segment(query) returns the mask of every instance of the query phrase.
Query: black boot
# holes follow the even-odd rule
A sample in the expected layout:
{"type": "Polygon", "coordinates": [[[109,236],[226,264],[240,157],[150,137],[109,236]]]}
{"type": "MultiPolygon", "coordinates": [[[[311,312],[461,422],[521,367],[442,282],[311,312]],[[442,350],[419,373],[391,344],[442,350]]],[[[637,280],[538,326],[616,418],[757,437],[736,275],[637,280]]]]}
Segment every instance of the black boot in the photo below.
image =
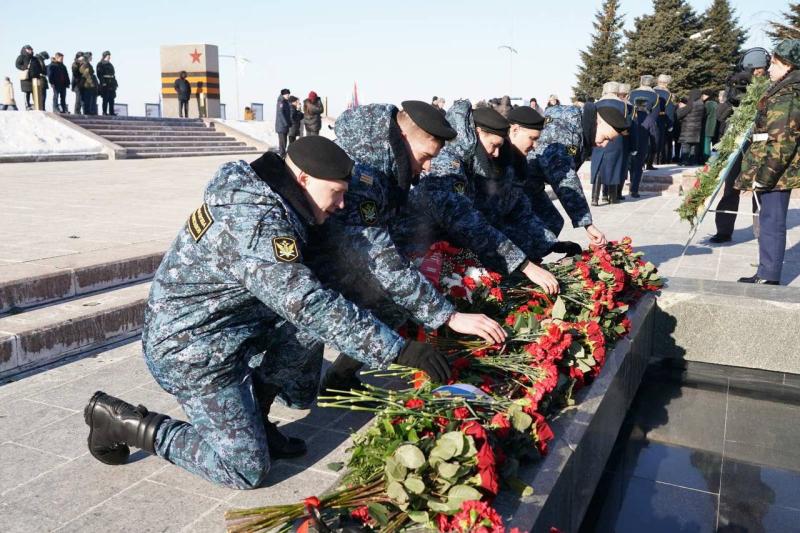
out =
{"type": "Polygon", "coordinates": [[[760,278],[757,274],[750,277],[742,277],[737,280],[741,283],[756,284],[775,285],[779,285],[779,281],[768,280],[760,278]]]}
{"type": "Polygon", "coordinates": [[[278,430],[277,425],[269,420],[268,416],[275,398],[279,392],[277,388],[271,385],[263,384],[256,378],[254,381],[254,391],[256,400],[262,411],[262,418],[264,425],[270,455],[271,459],[290,458],[298,457],[307,453],[307,447],[304,440],[294,437],[288,437],[284,435],[278,430]]]}
{"type": "Polygon", "coordinates": [[[592,184],[592,195],[591,206],[599,206],[599,201],[601,186],[599,179],[592,184]]]}
{"type": "Polygon", "coordinates": [[[619,203],[619,185],[608,185],[608,199],[609,203],[614,204],[619,203]]]}
{"type": "Polygon", "coordinates": [[[91,454],[97,459],[105,464],[114,465],[125,464],[130,453],[130,446],[141,449],[150,454],[155,454],[155,436],[159,425],[169,418],[165,415],[149,412],[143,405],[135,406],[99,391],[92,396],[84,411],[84,419],[90,430],[88,438],[88,447],[91,454]]]}

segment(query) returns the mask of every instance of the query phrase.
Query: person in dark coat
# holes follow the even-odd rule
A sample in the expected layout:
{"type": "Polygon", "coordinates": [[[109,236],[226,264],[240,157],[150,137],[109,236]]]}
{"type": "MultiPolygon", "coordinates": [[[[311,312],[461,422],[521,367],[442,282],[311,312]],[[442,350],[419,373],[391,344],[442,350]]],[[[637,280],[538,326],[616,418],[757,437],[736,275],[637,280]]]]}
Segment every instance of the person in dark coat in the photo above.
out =
{"type": "MultiPolygon", "coordinates": [[[[675,137],[676,121],[675,113],[676,107],[671,93],[667,87],[672,81],[672,76],[665,74],[660,74],[657,79],[657,85],[655,90],[659,98],[658,104],[659,108],[657,121],[659,134],[657,136],[657,143],[655,155],[655,160],[656,164],[668,164],[672,162],[673,152],[673,141],[675,137]]],[[[648,169],[651,169],[651,165],[648,165],[648,169]]]]}
{"type": "MultiPolygon", "coordinates": [[[[32,84],[32,89],[37,90],[33,80],[39,80],[38,87],[39,85],[38,105],[37,110],[44,111],[47,94],[48,85],[47,78],[47,68],[45,62],[49,58],[49,54],[45,50],[33,56],[29,65],[29,70],[30,80],[32,84]]],[[[36,98],[34,98],[34,105],[36,105],[36,98]]]]}
{"type": "Polygon", "coordinates": [[[705,114],[705,108],[700,89],[692,89],[689,93],[686,105],[681,107],[677,110],[676,115],[681,124],[681,131],[679,139],[681,147],[681,163],[684,165],[696,165],[700,164],[701,153],[701,145],[704,130],[705,114]]]}
{"type": "Polygon", "coordinates": [[[111,55],[110,51],[104,51],[101,60],[97,65],[96,70],[100,86],[99,90],[102,101],[102,115],[117,115],[114,111],[114,103],[118,86],[117,80],[115,76],[115,70],[111,60],[111,55]]]}
{"type": "Polygon", "coordinates": [[[76,52],[75,58],[71,66],[72,76],[71,88],[75,95],[74,114],[81,114],[82,112],[81,80],[80,68],[83,58],[83,52],[76,52]]]}
{"type": "Polygon", "coordinates": [[[294,96],[290,96],[289,100],[288,100],[291,106],[291,124],[288,135],[288,144],[293,143],[299,137],[303,137],[303,121],[304,115],[300,110],[300,102],[298,98],[294,96]]]}
{"type": "Polygon", "coordinates": [[[703,94],[704,105],[705,109],[704,133],[703,144],[703,163],[710,157],[713,144],[717,142],[718,123],[717,125],[716,112],[719,103],[714,99],[714,90],[706,90],[703,94]]]}
{"type": "Polygon", "coordinates": [[[69,113],[66,102],[66,91],[70,84],[69,72],[63,62],[64,55],[59,52],[54,55],[53,59],[47,67],[47,78],[53,90],[53,112],[69,113]]]}
{"type": "Polygon", "coordinates": [[[306,135],[318,135],[321,128],[321,118],[324,111],[324,107],[322,101],[315,91],[310,91],[307,98],[303,103],[303,121],[306,135]]]}
{"type": "Polygon", "coordinates": [[[290,89],[282,89],[276,103],[276,109],[275,130],[279,139],[279,153],[281,157],[285,157],[287,144],[287,138],[292,121],[291,112],[291,106],[288,100],[291,94],[290,89]]]}
{"type": "Polygon", "coordinates": [[[179,117],[188,118],[188,106],[191,95],[191,85],[187,78],[187,71],[181,71],[178,79],[175,80],[174,85],[175,90],[178,96],[179,104],[179,117]]]}
{"type": "Polygon", "coordinates": [[[92,52],[85,52],[79,70],[81,77],[81,83],[80,81],[83,112],[84,115],[97,115],[97,99],[99,83],[92,65],[92,52]]]}
{"type": "Polygon", "coordinates": [[[29,72],[29,68],[31,60],[33,57],[33,49],[29,44],[21,48],[20,54],[17,58],[15,64],[16,68],[20,71],[20,86],[21,90],[25,95],[26,105],[26,109],[31,109],[32,105],[31,100],[32,88],[32,84],[29,72]]]}
{"type": "MultiPolygon", "coordinates": [[[[609,203],[618,203],[622,175],[625,170],[625,146],[627,142],[621,134],[613,139],[604,146],[597,147],[592,150],[591,163],[592,205],[598,206],[601,188],[605,191],[603,198],[609,203]]],[[[627,104],[615,96],[619,91],[619,82],[606,82],[603,87],[603,97],[597,102],[596,107],[602,105],[611,105],[617,108],[626,116],[627,104]]]]}

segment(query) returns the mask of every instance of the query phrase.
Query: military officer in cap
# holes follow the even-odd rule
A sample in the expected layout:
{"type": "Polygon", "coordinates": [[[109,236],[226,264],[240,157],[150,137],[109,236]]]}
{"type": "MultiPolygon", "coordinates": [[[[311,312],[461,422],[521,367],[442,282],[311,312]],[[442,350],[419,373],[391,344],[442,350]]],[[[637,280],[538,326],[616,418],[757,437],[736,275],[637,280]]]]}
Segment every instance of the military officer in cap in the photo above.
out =
{"type": "Polygon", "coordinates": [[[672,77],[666,74],[660,74],[657,79],[657,84],[655,91],[659,97],[658,104],[658,116],[657,120],[659,135],[657,139],[656,152],[656,163],[661,164],[668,164],[672,162],[673,152],[673,137],[676,106],[668,87],[672,81],[672,77]]]}
{"type": "Polygon", "coordinates": [[[583,138],[581,120],[581,110],[576,106],[557,105],[547,108],[544,117],[534,115],[515,107],[509,114],[509,120],[512,124],[509,139],[514,148],[515,181],[529,199],[532,209],[554,235],[559,236],[565,221],[545,190],[545,184],[551,185],[574,227],[586,228],[590,243],[598,245],[605,244],[606,240],[602,232],[594,226],[590,210],[575,168],[574,156],[583,151],[583,138]],[[534,145],[529,145],[525,136],[531,137],[539,129],[534,145]]]}
{"type": "Polygon", "coordinates": [[[582,118],[584,131],[584,146],[591,163],[593,190],[592,205],[597,205],[602,180],[614,174],[607,171],[618,163],[619,148],[609,153],[607,148],[616,142],[617,146],[621,141],[620,136],[627,134],[631,126],[630,117],[626,115],[627,111],[626,104],[617,98],[605,98],[593,103],[588,103],[584,106],[582,118]],[[600,175],[601,169],[605,169],[608,176],[600,175]],[[607,165],[604,161],[607,156],[610,161],[607,165]]]}
{"type": "Polygon", "coordinates": [[[354,163],[343,150],[322,136],[302,137],[289,147],[286,161],[269,152],[250,164],[240,161],[223,164],[207,186],[203,204],[191,215],[156,272],[147,305],[142,339],[145,361],[158,384],[178,400],[190,421],[175,420],[97,391],[83,412],[90,429],[88,443],[92,456],[113,466],[127,461],[131,446],[159,456],[212,482],[238,489],[258,488],[266,479],[271,458],[299,456],[305,452],[304,441],[284,436],[266,416],[277,394],[291,403],[295,394],[305,399],[310,384],[315,390],[322,361],[302,360],[292,346],[282,345],[288,327],[312,336],[374,367],[384,368],[393,362],[422,369],[438,382],[450,376],[446,359],[430,345],[405,341],[392,329],[330,289],[324,288],[304,263],[307,231],[341,208],[354,163]]]}
{"type": "Polygon", "coordinates": [[[789,39],[780,42],[773,52],[769,69],[769,76],[772,83],[759,102],[750,146],[743,159],[742,170],[735,185],[738,190],[753,190],[759,201],[760,209],[758,242],[759,246],[759,266],[755,275],[739,278],[738,282],[776,285],[780,283],[786,242],[787,216],[790,198],[793,189],[800,188],[800,96],[800,39],[789,39]]]}
{"type": "MultiPolygon", "coordinates": [[[[507,165],[497,161],[510,125],[499,113],[488,108],[478,108],[473,112],[469,101],[459,100],[449,109],[446,119],[459,133],[433,161],[430,169],[410,192],[407,204],[402,208],[398,217],[390,221],[390,231],[399,248],[407,257],[422,257],[434,242],[445,240],[455,245],[473,250],[486,266],[504,274],[518,270],[549,293],[558,292],[558,283],[552,275],[534,263],[549,252],[556,240],[543,225],[524,221],[530,232],[519,231],[516,241],[504,232],[509,228],[497,228],[478,204],[486,210],[491,209],[488,196],[479,199],[478,195],[485,192],[496,183],[497,172],[507,172],[507,165]]],[[[494,218],[500,211],[491,211],[494,218]]]]}
{"type": "MultiPolygon", "coordinates": [[[[605,146],[596,148],[592,151],[591,166],[592,200],[592,205],[599,205],[600,193],[602,188],[604,200],[608,203],[618,203],[620,199],[620,193],[622,174],[627,171],[625,165],[625,145],[626,141],[621,135],[612,140],[605,146]]],[[[619,82],[612,81],[603,84],[603,94],[599,102],[614,102],[626,114],[627,104],[618,98],[619,82]]]]}
{"type": "Polygon", "coordinates": [[[659,132],[657,120],[659,96],[653,88],[655,78],[651,75],[642,75],[640,79],[640,86],[632,91],[629,98],[633,106],[632,129],[636,129],[636,141],[630,164],[630,170],[631,182],[629,188],[632,197],[639,198],[639,186],[645,165],[649,169],[654,169],[653,165],[659,132]]]}
{"type": "MultiPolygon", "coordinates": [[[[479,336],[489,342],[501,342],[505,336],[501,326],[484,315],[460,313],[396,248],[388,230],[388,221],[395,217],[405,201],[411,186],[439,152],[446,141],[457,135],[440,111],[430,104],[419,101],[404,101],[401,110],[390,104],[369,104],[346,111],[336,120],[336,142],[357,162],[345,198],[345,207],[330,218],[327,223],[311,232],[309,265],[326,285],[338,291],[361,307],[371,311],[387,324],[397,327],[411,319],[431,330],[445,325],[460,333],[479,336]]],[[[346,390],[359,387],[360,383],[355,376],[362,363],[342,353],[326,374],[319,389],[346,390]]]]}

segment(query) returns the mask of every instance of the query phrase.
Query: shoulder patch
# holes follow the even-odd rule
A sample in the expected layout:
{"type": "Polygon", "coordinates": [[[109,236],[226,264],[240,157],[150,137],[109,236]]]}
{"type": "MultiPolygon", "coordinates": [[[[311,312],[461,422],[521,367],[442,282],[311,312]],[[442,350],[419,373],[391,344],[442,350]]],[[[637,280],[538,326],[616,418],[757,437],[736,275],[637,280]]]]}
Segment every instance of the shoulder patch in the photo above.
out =
{"type": "Polygon", "coordinates": [[[295,239],[290,237],[273,237],[272,240],[273,249],[276,260],[280,262],[294,262],[298,260],[299,254],[295,239]]]}
{"type": "Polygon", "coordinates": [[[457,181],[453,183],[453,192],[460,194],[464,194],[466,190],[466,183],[462,181],[457,181]]]}
{"type": "Polygon", "coordinates": [[[367,225],[371,225],[376,223],[378,218],[377,205],[373,200],[367,200],[360,203],[359,208],[359,213],[363,222],[367,225]]]}
{"type": "Polygon", "coordinates": [[[451,163],[451,167],[457,170],[460,168],[461,164],[458,160],[452,160],[451,163]]]}
{"type": "Polygon", "coordinates": [[[545,116],[544,125],[546,126],[552,122],[553,120],[551,116],[547,116],[546,118],[545,116]]]}
{"type": "Polygon", "coordinates": [[[569,145],[567,148],[567,152],[573,157],[577,155],[578,151],[578,150],[577,146],[573,145],[569,145]]]}
{"type": "Polygon", "coordinates": [[[192,214],[187,221],[187,228],[194,239],[196,243],[201,239],[214,222],[214,220],[207,205],[205,203],[192,214]]]}
{"type": "Polygon", "coordinates": [[[361,175],[359,179],[360,182],[366,185],[371,186],[373,185],[374,180],[372,176],[367,174],[361,174],[361,175]]]}

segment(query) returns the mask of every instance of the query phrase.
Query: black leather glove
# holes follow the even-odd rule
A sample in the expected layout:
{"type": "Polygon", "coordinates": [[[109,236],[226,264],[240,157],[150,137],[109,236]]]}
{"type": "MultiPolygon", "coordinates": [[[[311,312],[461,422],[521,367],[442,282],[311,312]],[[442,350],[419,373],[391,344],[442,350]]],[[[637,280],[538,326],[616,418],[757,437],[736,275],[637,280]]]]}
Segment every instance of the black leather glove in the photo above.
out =
{"type": "Polygon", "coordinates": [[[395,362],[401,365],[419,369],[427,373],[433,381],[444,383],[449,379],[451,372],[447,359],[436,348],[429,344],[421,342],[408,340],[395,361],[395,362]]]}
{"type": "Polygon", "coordinates": [[[551,252],[556,253],[562,253],[569,257],[582,254],[582,247],[578,244],[574,242],[568,241],[559,241],[551,248],[551,252]]]}

